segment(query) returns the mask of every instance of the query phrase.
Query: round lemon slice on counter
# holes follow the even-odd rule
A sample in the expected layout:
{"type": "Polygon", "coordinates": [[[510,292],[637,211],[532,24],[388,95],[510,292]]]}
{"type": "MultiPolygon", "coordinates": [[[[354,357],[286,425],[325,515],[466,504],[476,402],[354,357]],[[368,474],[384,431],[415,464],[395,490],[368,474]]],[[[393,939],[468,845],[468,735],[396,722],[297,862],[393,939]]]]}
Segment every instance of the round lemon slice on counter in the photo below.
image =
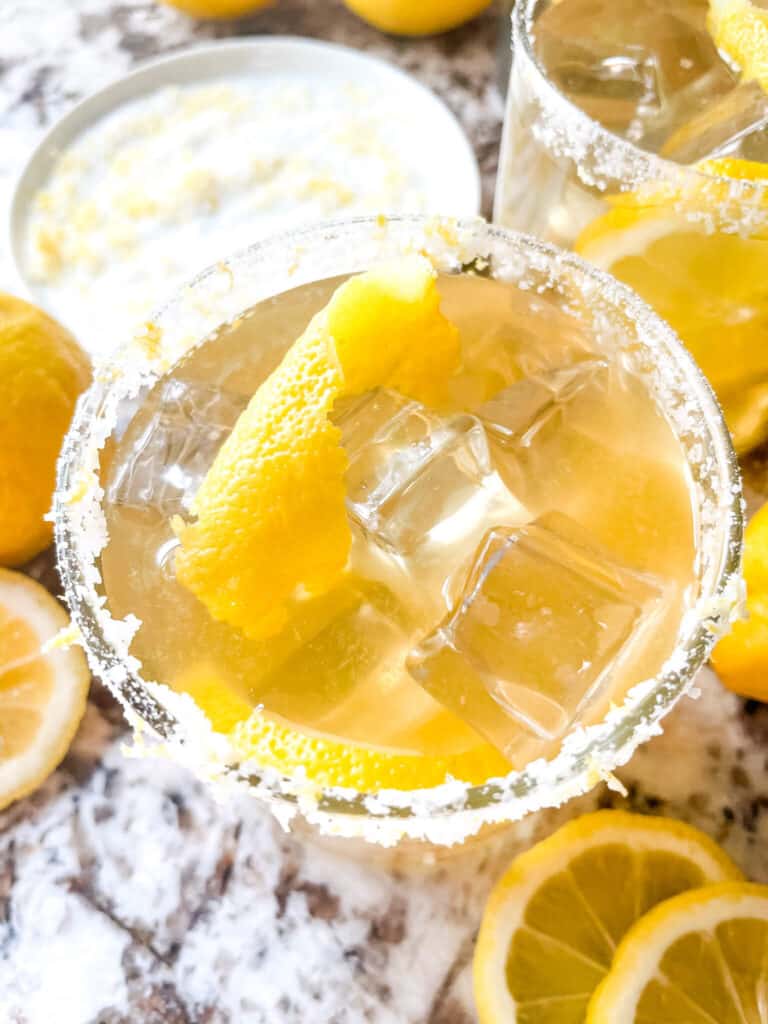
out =
{"type": "Polygon", "coordinates": [[[442,315],[435,271],[427,259],[414,253],[395,263],[384,263],[343,283],[292,346],[274,372],[261,384],[219,451],[193,500],[194,523],[175,522],[181,545],[175,559],[177,578],[205,604],[212,617],[237,627],[256,640],[276,634],[289,620],[296,595],[311,596],[326,594],[338,580],[350,555],[351,533],[346,516],[344,474],[348,465],[339,430],[329,418],[335,401],[384,385],[427,404],[438,403],[450,374],[457,368],[460,355],[458,329],[442,315]]]}
{"type": "Polygon", "coordinates": [[[702,162],[696,169],[717,177],[701,181],[701,195],[677,196],[667,188],[611,197],[611,209],[586,227],[575,243],[576,252],[636,290],[678,333],[717,392],[738,451],[746,451],[763,440],[768,432],[768,236],[765,230],[750,236],[713,229],[709,209],[715,217],[718,200],[734,203],[726,178],[754,181],[768,180],[768,164],[731,159],[702,162]],[[704,217],[688,217],[685,206],[698,207],[704,217]]]}
{"type": "Polygon", "coordinates": [[[200,665],[182,673],[174,683],[174,689],[189,694],[209,719],[214,730],[228,735],[239,758],[293,778],[300,770],[309,784],[314,786],[353,788],[361,792],[377,792],[383,789],[411,790],[441,785],[449,776],[475,785],[508,774],[511,766],[493,747],[480,741],[466,745],[466,728],[459,722],[436,719],[425,727],[434,729],[446,750],[455,749],[444,756],[398,753],[326,737],[308,730],[298,730],[276,716],[257,710],[209,665],[200,665]]]}
{"type": "Polygon", "coordinates": [[[768,699],[768,502],[755,515],[747,526],[744,539],[743,571],[747,589],[747,604],[748,618],[734,623],[732,631],[718,642],[711,655],[712,666],[725,686],[741,696],[764,701],[768,699]]]}
{"type": "Polygon", "coordinates": [[[688,889],[727,880],[741,880],[741,873],[713,841],[692,827],[667,819],[646,817],[618,811],[600,811],[575,820],[518,857],[493,890],[484,915],[474,958],[474,984],[480,1024],[582,1024],[593,992],[608,973],[617,945],[636,920],[658,903],[688,889]]]}
{"type": "Polygon", "coordinates": [[[611,970],[599,987],[589,1006],[586,1024],[681,1024],[766,1024],[768,1020],[768,886],[733,881],[684,893],[659,905],[631,929],[617,949],[611,970]]]}
{"type": "Polygon", "coordinates": [[[77,647],[42,649],[69,623],[66,614],[56,600],[37,582],[17,572],[0,569],[0,809],[32,791],[53,771],[65,753],[85,710],[89,675],[83,651],[77,647]]]}
{"type": "MultiPolygon", "coordinates": [[[[254,640],[279,642],[279,631],[294,626],[312,601],[334,600],[335,588],[341,587],[352,539],[345,503],[346,452],[341,445],[341,432],[330,417],[335,401],[382,386],[439,409],[460,361],[459,330],[441,312],[436,270],[423,255],[411,254],[396,262],[383,263],[342,283],[256,392],[219,451],[193,500],[194,520],[173,523],[181,543],[174,558],[178,579],[202,601],[212,617],[238,628],[254,640]]],[[[249,761],[318,787],[344,787],[366,792],[434,787],[450,777],[474,784],[508,774],[510,763],[447,710],[422,723],[407,749],[372,746],[289,724],[287,720],[253,707],[213,665],[194,666],[175,680],[172,687],[190,694],[218,731],[229,735],[239,761],[249,761]]]]}

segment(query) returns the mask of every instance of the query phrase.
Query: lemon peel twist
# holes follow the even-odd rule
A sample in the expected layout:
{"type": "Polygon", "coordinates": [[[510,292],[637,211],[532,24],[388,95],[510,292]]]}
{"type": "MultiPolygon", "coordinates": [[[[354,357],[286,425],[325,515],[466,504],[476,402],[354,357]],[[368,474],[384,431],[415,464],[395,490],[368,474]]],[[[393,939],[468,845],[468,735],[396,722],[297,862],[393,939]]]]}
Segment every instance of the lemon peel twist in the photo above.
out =
{"type": "Polygon", "coordinates": [[[768,92],[768,11],[760,8],[751,0],[711,0],[707,21],[709,30],[719,48],[727,53],[741,68],[744,80],[756,80],[764,91],[768,92]]]}
{"type": "Polygon", "coordinates": [[[344,476],[348,459],[340,444],[341,434],[329,417],[336,400],[384,385],[426,404],[439,404],[448,376],[458,367],[460,348],[457,328],[442,315],[434,268],[424,256],[410,255],[395,263],[385,263],[342,284],[251,399],[202,482],[192,506],[196,522],[173,522],[181,544],[176,555],[176,577],[201,600],[213,617],[242,630],[250,638],[263,640],[278,632],[290,618],[292,601],[326,592],[337,582],[348,560],[352,537],[346,514],[344,476]]]}

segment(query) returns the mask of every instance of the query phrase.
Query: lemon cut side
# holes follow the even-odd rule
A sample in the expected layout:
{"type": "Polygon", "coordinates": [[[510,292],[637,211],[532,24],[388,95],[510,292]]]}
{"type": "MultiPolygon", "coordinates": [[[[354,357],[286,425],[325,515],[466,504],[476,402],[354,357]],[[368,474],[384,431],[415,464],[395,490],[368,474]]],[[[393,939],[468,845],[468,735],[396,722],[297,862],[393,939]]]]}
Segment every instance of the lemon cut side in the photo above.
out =
{"type": "Polygon", "coordinates": [[[0,809],[32,791],[50,774],[65,754],[85,710],[90,675],[81,648],[55,648],[46,653],[43,648],[68,622],[65,612],[54,598],[37,582],[17,572],[0,569],[0,809]]]}
{"type": "Polygon", "coordinates": [[[617,949],[611,971],[599,987],[588,1009],[587,1024],[711,1024],[766,1024],[768,1020],[768,887],[742,882],[732,882],[688,892],[662,903],[632,928],[617,949]]]}
{"type": "Polygon", "coordinates": [[[284,627],[299,599],[327,593],[342,575],[350,551],[351,533],[346,514],[344,476],[348,464],[339,429],[329,419],[335,401],[382,385],[426,404],[439,404],[448,376],[457,368],[460,354],[458,331],[441,313],[435,271],[426,258],[414,255],[353,277],[341,285],[266,381],[259,387],[203,480],[193,504],[195,523],[175,523],[181,544],[176,556],[177,578],[203,602],[212,616],[242,630],[253,639],[266,639],[284,627]]]}
{"type": "Polygon", "coordinates": [[[481,926],[474,961],[474,986],[480,1024],[583,1024],[591,996],[608,972],[617,946],[634,923],[652,907],[678,893],[707,884],[743,878],[738,869],[709,837],[680,822],[613,811],[601,811],[578,818],[518,857],[492,891],[481,926]]]}

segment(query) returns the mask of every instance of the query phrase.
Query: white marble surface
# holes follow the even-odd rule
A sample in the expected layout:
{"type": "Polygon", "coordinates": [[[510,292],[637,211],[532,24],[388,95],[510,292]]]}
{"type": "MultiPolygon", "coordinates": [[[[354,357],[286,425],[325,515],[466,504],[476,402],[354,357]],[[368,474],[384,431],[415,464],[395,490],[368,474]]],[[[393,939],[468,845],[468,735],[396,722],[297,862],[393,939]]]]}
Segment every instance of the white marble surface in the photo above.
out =
{"type": "MultiPolygon", "coordinates": [[[[282,833],[259,806],[246,799],[221,805],[180,767],[126,756],[127,736],[115,703],[97,683],[76,742],[61,767],[37,793],[0,814],[0,1024],[267,1024],[466,1024],[474,1020],[469,969],[473,940],[488,889],[513,852],[582,809],[618,803],[643,812],[669,813],[693,822],[717,838],[753,877],[768,881],[768,710],[726,694],[705,672],[700,700],[685,700],[667,720],[664,734],[643,749],[620,775],[630,791],[626,801],[602,789],[563,810],[531,817],[490,844],[421,868],[396,860],[357,859],[282,833]]],[[[0,196],[46,124],[82,95],[129,68],[137,60],[197,40],[235,33],[290,33],[320,36],[373,51],[412,71],[443,96],[465,124],[484,170],[487,211],[498,144],[500,103],[493,87],[495,26],[492,14],[439,40],[408,42],[387,39],[362,24],[337,3],[289,0],[235,25],[201,26],[153,3],[136,0],[0,0],[0,196]]],[[[48,554],[29,568],[56,592],[59,587],[48,554]]],[[[11,287],[7,261],[0,263],[0,287],[11,287]]]]}

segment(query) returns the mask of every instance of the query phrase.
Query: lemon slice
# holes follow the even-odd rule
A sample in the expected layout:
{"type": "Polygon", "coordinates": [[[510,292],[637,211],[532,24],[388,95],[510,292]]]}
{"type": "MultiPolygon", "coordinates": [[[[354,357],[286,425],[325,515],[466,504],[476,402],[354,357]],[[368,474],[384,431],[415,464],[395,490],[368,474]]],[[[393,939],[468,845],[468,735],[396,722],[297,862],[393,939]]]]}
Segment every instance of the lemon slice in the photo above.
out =
{"type": "Polygon", "coordinates": [[[605,810],[576,819],[517,858],[493,890],[482,922],[474,959],[474,988],[481,1024],[582,1024],[591,995],[608,972],[617,945],[636,920],[656,904],[687,889],[742,877],[737,868],[708,837],[681,822],[605,810]]]}
{"type": "MultiPolygon", "coordinates": [[[[768,433],[768,238],[758,235],[748,236],[712,230],[707,218],[689,219],[679,206],[696,202],[696,196],[676,197],[661,190],[656,195],[651,191],[612,198],[612,208],[586,228],[575,243],[576,252],[635,289],[678,332],[717,392],[738,451],[744,452],[759,443],[768,433]]],[[[719,160],[700,165],[699,169],[713,174],[753,181],[768,177],[768,165],[736,160],[719,160]]],[[[728,182],[702,179],[700,209],[716,209],[719,193],[728,189],[728,182]]]]}
{"type": "Polygon", "coordinates": [[[85,710],[89,674],[83,652],[78,648],[56,648],[44,654],[41,647],[68,624],[67,616],[56,600],[39,584],[20,573],[0,569],[0,808],[30,792],[46,778],[63,757],[85,710]]]}
{"type": "MultiPolygon", "coordinates": [[[[256,709],[221,676],[211,664],[204,664],[185,670],[174,683],[173,688],[188,693],[206,715],[215,730],[228,735],[239,760],[254,761],[260,768],[271,768],[290,778],[300,774],[309,783],[318,787],[336,787],[353,788],[360,792],[377,792],[383,789],[411,790],[443,784],[449,776],[475,785],[508,774],[510,764],[490,745],[480,741],[474,746],[446,756],[394,753],[345,741],[333,740],[308,730],[299,730],[278,717],[256,709]]],[[[450,736],[450,724],[436,723],[444,743],[450,736]]]]}
{"type": "Polygon", "coordinates": [[[710,0],[708,26],[716,44],[739,65],[745,78],[757,80],[763,89],[768,93],[768,10],[762,9],[750,0],[710,0]]]}
{"type": "Polygon", "coordinates": [[[352,539],[345,508],[344,475],[347,463],[339,429],[329,419],[335,400],[385,385],[429,405],[437,402],[459,360],[458,330],[441,313],[435,270],[423,256],[412,255],[349,279],[336,290],[326,308],[317,314],[268,379],[260,386],[217,455],[193,501],[194,523],[175,523],[181,544],[176,556],[176,576],[204,603],[213,617],[239,628],[254,639],[267,639],[288,623],[297,598],[324,594],[338,581],[347,561],[352,539]]]}
{"type": "Polygon", "coordinates": [[[768,887],[742,882],[731,882],[684,893],[659,905],[631,929],[617,949],[610,972],[596,992],[589,1006],[587,1024],[733,1024],[768,1024],[768,887]]]}
{"type": "Polygon", "coordinates": [[[768,502],[749,521],[744,538],[743,571],[747,587],[747,603],[748,619],[735,622],[731,633],[721,639],[713,650],[711,658],[713,667],[725,686],[742,696],[763,700],[768,699],[768,502]]]}

